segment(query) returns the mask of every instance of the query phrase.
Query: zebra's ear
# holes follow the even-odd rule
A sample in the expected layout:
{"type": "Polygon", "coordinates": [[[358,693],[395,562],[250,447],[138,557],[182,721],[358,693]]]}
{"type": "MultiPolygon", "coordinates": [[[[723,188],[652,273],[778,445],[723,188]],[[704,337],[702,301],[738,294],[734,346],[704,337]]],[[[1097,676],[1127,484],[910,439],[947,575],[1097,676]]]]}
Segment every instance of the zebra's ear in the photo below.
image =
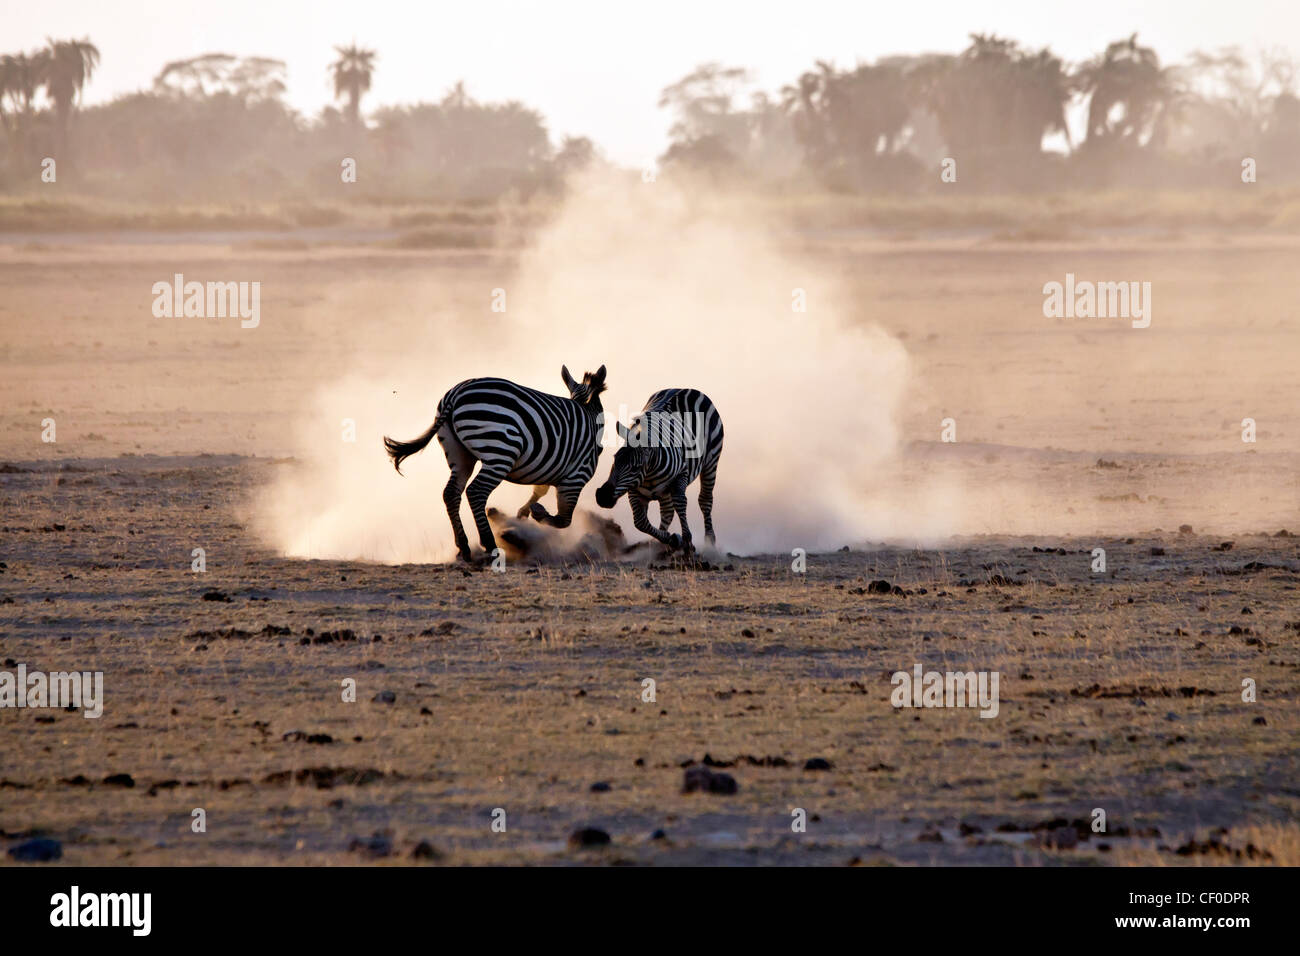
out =
{"type": "Polygon", "coordinates": [[[602,364],[602,365],[595,374],[593,378],[593,385],[599,387],[603,385],[606,377],[606,366],[602,364]]]}
{"type": "Polygon", "coordinates": [[[626,442],[629,440],[629,429],[621,422],[616,422],[616,429],[620,438],[626,442]]]}
{"type": "Polygon", "coordinates": [[[564,383],[571,393],[577,389],[577,384],[570,374],[566,366],[562,365],[561,371],[561,375],[564,383]]]}

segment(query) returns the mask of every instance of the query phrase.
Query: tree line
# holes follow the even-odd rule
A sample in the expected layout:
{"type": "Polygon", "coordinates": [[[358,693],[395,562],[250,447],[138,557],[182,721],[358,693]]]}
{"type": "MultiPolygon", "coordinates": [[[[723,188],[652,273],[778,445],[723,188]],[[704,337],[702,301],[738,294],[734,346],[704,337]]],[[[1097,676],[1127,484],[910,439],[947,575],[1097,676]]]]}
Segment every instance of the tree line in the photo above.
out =
{"type": "MultiPolygon", "coordinates": [[[[1238,182],[1242,159],[1253,158],[1271,182],[1300,180],[1300,112],[1296,67],[1286,55],[1268,54],[1251,63],[1236,49],[1197,55],[1171,66],[1133,36],[1111,43],[1100,54],[1076,65],[1001,37],[976,33],[961,54],[898,55],[842,69],[822,60],[775,93],[754,89],[749,70],[705,63],[663,91],[658,105],[671,114],[670,144],[658,163],[773,189],[901,192],[939,188],[941,164],[951,159],[957,181],[970,188],[1000,191],[1127,185],[1198,186],[1238,182]]],[[[356,159],[360,191],[394,199],[481,199],[559,189],[568,173],[597,159],[597,147],[584,136],[553,142],[542,114],[518,101],[479,102],[458,83],[438,102],[378,107],[362,113],[378,63],[377,52],[353,45],[336,47],[330,74],[336,103],[307,118],[285,104],[285,63],[272,58],[209,54],[164,64],[150,88],[86,108],[80,98],[100,61],[98,48],[86,40],[50,40],[43,49],[0,56],[0,192],[32,189],[44,157],[57,157],[60,181],[73,181],[82,189],[129,199],[309,198],[340,181],[340,157],[356,159]]]]}
{"type": "Polygon", "coordinates": [[[804,175],[833,190],[892,191],[938,187],[943,161],[952,159],[958,182],[999,190],[1130,185],[1200,186],[1241,182],[1242,162],[1249,158],[1275,182],[1300,182],[1300,111],[1295,63],[1285,54],[1262,54],[1254,64],[1236,49],[1194,54],[1185,64],[1167,65],[1134,35],[1109,44],[1100,55],[1070,66],[1048,49],[1032,50],[994,35],[975,34],[960,55],[891,56],[845,70],[820,61],[774,96],[758,90],[743,104],[749,71],[708,63],[663,91],[660,104],[675,116],[666,160],[717,172],[778,182],[804,175]]]}

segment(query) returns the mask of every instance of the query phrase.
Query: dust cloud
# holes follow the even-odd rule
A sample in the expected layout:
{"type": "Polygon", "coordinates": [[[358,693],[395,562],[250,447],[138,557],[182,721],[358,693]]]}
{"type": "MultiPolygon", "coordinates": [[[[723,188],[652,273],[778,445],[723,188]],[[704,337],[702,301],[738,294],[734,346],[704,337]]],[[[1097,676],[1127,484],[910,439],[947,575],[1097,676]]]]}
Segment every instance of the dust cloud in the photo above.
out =
{"type": "MultiPolygon", "coordinates": [[[[869,535],[872,515],[862,508],[874,471],[898,449],[898,408],[908,386],[909,362],[902,344],[870,322],[870,303],[852,301],[830,270],[777,244],[772,228],[739,203],[689,183],[593,173],[572,184],[564,203],[512,264],[466,260],[466,276],[451,290],[431,281],[425,288],[391,287],[378,278],[350,286],[324,306],[352,316],[346,375],[322,383],[289,434],[294,458],[256,507],[256,525],[269,545],[290,556],[355,559],[394,563],[450,560],[455,551],[441,496],[448,468],[436,442],[395,473],[380,443],[384,434],[410,439],[429,426],[443,392],[465,378],[494,374],[562,395],[561,364],[576,374],[608,365],[606,448],[578,508],[595,512],[594,489],[608,474],[617,440],[612,419],[628,420],[658,388],[695,387],[712,397],[722,416],[726,434],[714,502],[719,551],[754,553],[834,547],[869,535]],[[504,300],[505,312],[492,312],[491,302],[504,300]],[[352,423],[356,441],[344,440],[352,423]]],[[[528,495],[527,488],[504,484],[489,502],[511,517],[528,495]]],[[[609,513],[633,542],[640,540],[625,500],[609,513]]],[[[703,544],[703,526],[692,486],[689,521],[699,544],[703,544]]],[[[590,533],[590,523],[578,520],[568,533],[575,541],[590,533]]],[[[476,547],[467,503],[461,511],[476,547]]],[[[554,510],[553,492],[542,503],[554,510]]]]}

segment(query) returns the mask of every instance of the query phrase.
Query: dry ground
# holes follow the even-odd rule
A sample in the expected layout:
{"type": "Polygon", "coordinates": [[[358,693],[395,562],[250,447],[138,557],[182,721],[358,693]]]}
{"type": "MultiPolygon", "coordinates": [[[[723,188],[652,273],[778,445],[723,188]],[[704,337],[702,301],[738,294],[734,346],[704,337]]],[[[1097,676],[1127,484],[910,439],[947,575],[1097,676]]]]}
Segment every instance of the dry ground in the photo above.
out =
{"type": "MultiPolygon", "coordinates": [[[[330,344],[345,321],[323,305],[351,282],[439,283],[446,294],[423,305],[431,322],[457,322],[510,263],[488,253],[427,254],[340,248],[255,254],[243,246],[10,245],[0,255],[0,659],[40,669],[104,670],[107,700],[102,720],[62,712],[0,711],[0,828],[8,845],[37,830],[62,840],[68,863],[355,863],[375,858],[352,842],[372,838],[398,862],[424,840],[448,863],[623,861],[670,863],[1297,862],[1300,538],[1299,486],[1293,241],[1174,238],[1047,244],[850,238],[797,240],[842,268],[869,319],[902,336],[918,369],[903,420],[902,478],[945,474],[993,496],[957,530],[923,548],[853,541],[851,551],[809,555],[807,574],[792,574],[788,556],[718,556],[712,569],[606,563],[492,571],[293,559],[276,554],[248,528],[253,497],[286,468],[285,430],[310,385],[348,371],[350,357],[330,344]],[[1161,280],[1156,319],[1176,326],[1139,349],[1120,327],[1044,321],[1036,285],[1064,274],[1062,265],[1161,280]],[[213,324],[159,323],[148,314],[152,281],[218,264],[224,274],[260,277],[277,316],[249,340],[213,324]],[[888,675],[919,662],[935,669],[1000,671],[1001,714],[891,708],[888,675]],[[682,794],[684,764],[707,757],[739,783],[736,794],[682,794]],[[611,848],[574,850],[565,839],[584,825],[608,831],[611,848]],[[1096,807],[1106,810],[1110,832],[1067,844],[1096,807]],[[958,416],[962,443],[945,458],[937,422],[958,416]],[[1243,448],[1237,423],[1258,417],[1261,444],[1243,448]],[[58,419],[58,444],[39,443],[41,418],[58,419]],[[191,548],[206,547],[208,572],[190,573],[191,548]],[[808,833],[791,832],[791,809],[808,811],[808,833]],[[207,810],[207,833],[189,831],[193,808],[207,810]],[[1259,702],[1242,703],[1242,679],[1258,682],[1259,702]],[[1106,548],[1108,572],[1092,573],[1092,549],[1106,548]],[[343,679],[357,680],[357,703],[340,701],[343,679]],[[492,832],[492,810],[505,809],[507,832],[492,832]],[[910,593],[868,593],[880,578],[910,593]],[[642,679],[656,680],[657,701],[642,701],[642,679]],[[127,773],[134,787],[102,782],[127,773]]],[[[373,353],[399,351],[375,322],[373,353]]],[[[424,521],[445,521],[434,494],[424,521]]]]}

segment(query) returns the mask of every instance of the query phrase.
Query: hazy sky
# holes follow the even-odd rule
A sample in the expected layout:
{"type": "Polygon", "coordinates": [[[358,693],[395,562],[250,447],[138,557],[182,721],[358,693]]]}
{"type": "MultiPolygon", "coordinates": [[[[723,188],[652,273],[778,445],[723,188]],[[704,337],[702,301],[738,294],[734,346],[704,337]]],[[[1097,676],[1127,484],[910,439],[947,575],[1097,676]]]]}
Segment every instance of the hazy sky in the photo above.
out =
{"type": "Polygon", "coordinates": [[[543,112],[557,141],[561,134],[590,135],[615,161],[642,166],[664,149],[668,117],[656,107],[658,92],[700,63],[711,60],[753,68],[759,87],[777,89],[822,58],[843,66],[895,52],[958,52],[971,32],[996,32],[1034,46],[1048,45],[1067,60],[1083,59],[1135,30],[1168,61],[1192,51],[1238,44],[1249,52],[1281,45],[1300,53],[1300,0],[1094,0],[1084,3],[1051,0],[862,2],[858,0],[747,0],[467,0],[459,3],[371,0],[227,0],[215,4],[169,0],[3,0],[2,53],[39,46],[48,37],[89,37],[101,50],[102,62],[85,93],[89,103],[147,87],[165,62],[210,52],[277,57],[287,62],[288,100],[298,109],[313,113],[332,98],[327,69],[335,45],[355,41],[378,51],[377,73],[363,106],[438,99],[459,79],[479,99],[519,99],[543,112]]]}

